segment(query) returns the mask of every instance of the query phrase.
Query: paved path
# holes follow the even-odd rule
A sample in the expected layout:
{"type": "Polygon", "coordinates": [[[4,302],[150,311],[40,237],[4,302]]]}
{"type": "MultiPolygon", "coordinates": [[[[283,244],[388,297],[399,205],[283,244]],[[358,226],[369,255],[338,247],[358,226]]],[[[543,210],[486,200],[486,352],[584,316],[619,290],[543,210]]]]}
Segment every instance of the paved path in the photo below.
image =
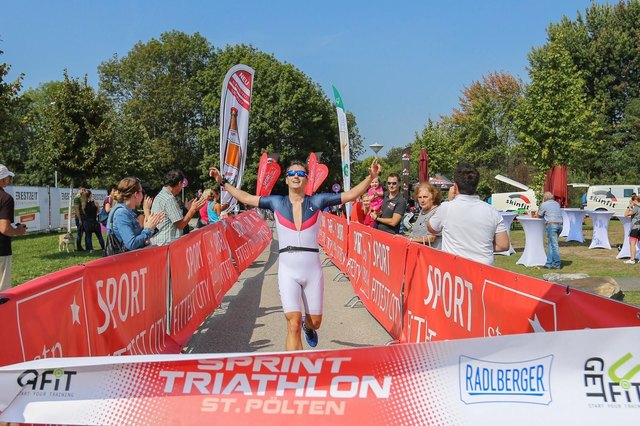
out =
{"type": "MultiPolygon", "coordinates": [[[[183,351],[187,353],[218,353],[283,351],[285,347],[286,325],[278,292],[277,273],[278,243],[274,235],[274,240],[250,267],[242,273],[239,280],[225,297],[221,306],[205,320],[183,351]]],[[[339,281],[333,279],[340,272],[332,263],[323,267],[325,280],[324,318],[319,333],[319,345],[314,349],[331,349],[365,347],[385,344],[392,340],[389,335],[361,304],[354,308],[345,307],[345,303],[354,295],[351,283],[345,278],[339,281]]],[[[309,348],[303,338],[304,350],[309,348]]],[[[327,257],[321,252],[322,261],[327,257]]]]}

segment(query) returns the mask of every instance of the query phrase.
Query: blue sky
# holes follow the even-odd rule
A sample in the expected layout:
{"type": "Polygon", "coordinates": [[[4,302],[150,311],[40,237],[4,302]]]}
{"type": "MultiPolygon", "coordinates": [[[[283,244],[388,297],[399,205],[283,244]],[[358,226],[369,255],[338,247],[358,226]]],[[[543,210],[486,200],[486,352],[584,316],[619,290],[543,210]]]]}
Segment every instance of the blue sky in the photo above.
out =
{"type": "Polygon", "coordinates": [[[532,48],[546,43],[546,26],[565,15],[573,19],[590,5],[588,0],[407,1],[403,2],[377,1],[230,1],[212,0],[176,1],[160,0],[62,1],[24,1],[4,2],[0,19],[0,61],[12,65],[9,81],[24,73],[23,88],[35,87],[44,82],[62,79],[65,67],[74,78],[88,75],[90,83],[97,87],[97,66],[115,54],[123,56],[139,41],[145,42],[169,30],[201,34],[216,47],[241,43],[250,44],[284,62],[293,64],[323,88],[328,98],[332,100],[331,84],[341,92],[346,109],[354,113],[366,146],[375,143],[384,144],[383,155],[389,147],[411,143],[430,117],[435,120],[450,113],[457,104],[462,89],[492,71],[506,71],[527,81],[527,55],[532,48]]]}

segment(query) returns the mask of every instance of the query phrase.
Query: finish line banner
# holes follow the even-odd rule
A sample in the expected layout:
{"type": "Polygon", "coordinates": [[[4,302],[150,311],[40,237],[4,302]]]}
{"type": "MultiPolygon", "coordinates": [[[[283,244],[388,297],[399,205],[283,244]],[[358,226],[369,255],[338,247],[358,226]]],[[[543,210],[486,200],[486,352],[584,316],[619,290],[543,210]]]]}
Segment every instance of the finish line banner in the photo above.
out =
{"type": "Polygon", "coordinates": [[[546,421],[555,424],[634,424],[640,414],[640,327],[556,332],[342,350],[262,354],[186,355],[45,359],[0,368],[0,421],[9,422],[80,424],[199,424],[215,422],[251,423],[264,425],[298,423],[304,418],[304,424],[351,424],[365,419],[370,424],[540,424],[546,421]]]}

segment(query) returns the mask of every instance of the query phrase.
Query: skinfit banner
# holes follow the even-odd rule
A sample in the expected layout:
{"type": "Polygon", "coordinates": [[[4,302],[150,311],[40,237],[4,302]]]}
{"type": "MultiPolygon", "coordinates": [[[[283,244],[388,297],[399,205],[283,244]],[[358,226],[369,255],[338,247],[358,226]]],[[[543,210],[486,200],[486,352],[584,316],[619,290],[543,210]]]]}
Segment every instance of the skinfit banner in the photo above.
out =
{"type": "MultiPolygon", "coordinates": [[[[239,64],[231,68],[227,73],[223,82],[222,87],[220,113],[220,171],[229,183],[238,188],[241,187],[247,153],[247,145],[249,121],[249,115],[252,95],[254,70],[246,65],[239,64]]],[[[237,201],[226,191],[221,192],[221,203],[233,207],[237,201]]]]}
{"type": "Polygon", "coordinates": [[[0,421],[11,422],[69,424],[199,424],[232,422],[236,424],[352,424],[364,421],[371,425],[417,424],[444,425],[509,424],[636,424],[640,410],[640,368],[640,329],[636,327],[558,332],[329,351],[259,354],[189,355],[47,359],[0,368],[0,421]]]}

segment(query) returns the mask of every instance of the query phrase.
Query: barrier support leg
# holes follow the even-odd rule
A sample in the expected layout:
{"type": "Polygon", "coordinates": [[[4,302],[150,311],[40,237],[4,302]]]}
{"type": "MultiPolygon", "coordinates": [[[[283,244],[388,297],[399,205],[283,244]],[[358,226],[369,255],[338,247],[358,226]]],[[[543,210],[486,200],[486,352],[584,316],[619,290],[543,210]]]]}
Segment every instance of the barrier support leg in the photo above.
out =
{"type": "Polygon", "coordinates": [[[343,272],[340,272],[336,274],[332,280],[335,281],[342,281],[343,279],[344,278],[348,280],[348,279],[347,275],[343,272]]]}
{"type": "Polygon", "coordinates": [[[347,307],[353,308],[357,306],[358,304],[364,306],[361,300],[358,295],[354,295],[346,302],[344,306],[347,307]]]}
{"type": "Polygon", "coordinates": [[[332,263],[331,259],[327,257],[328,258],[325,258],[321,264],[321,267],[328,266],[328,265],[332,265],[332,263]]]}

